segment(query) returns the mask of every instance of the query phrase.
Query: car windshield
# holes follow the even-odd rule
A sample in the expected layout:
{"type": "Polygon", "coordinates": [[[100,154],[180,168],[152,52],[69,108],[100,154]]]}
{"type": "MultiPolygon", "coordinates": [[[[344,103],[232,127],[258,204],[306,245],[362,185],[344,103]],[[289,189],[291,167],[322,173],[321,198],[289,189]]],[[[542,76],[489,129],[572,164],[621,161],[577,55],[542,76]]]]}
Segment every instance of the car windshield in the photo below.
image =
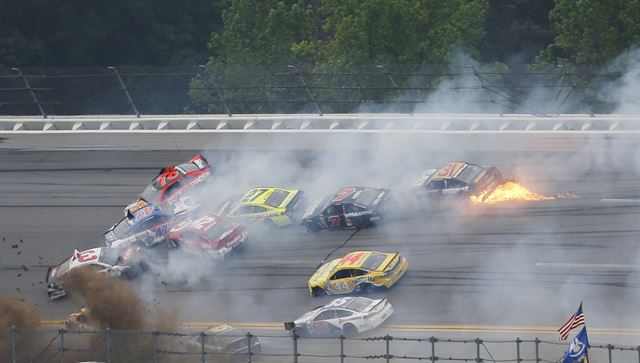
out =
{"type": "Polygon", "coordinates": [[[382,253],[373,253],[363,262],[362,267],[368,270],[376,270],[382,263],[386,258],[386,255],[382,253]]]}
{"type": "Polygon", "coordinates": [[[360,194],[359,194],[355,200],[356,203],[361,205],[370,206],[374,200],[379,194],[380,190],[376,189],[366,188],[367,189],[362,189],[360,194]]]}
{"type": "Polygon", "coordinates": [[[186,164],[181,164],[176,167],[177,170],[182,171],[183,171],[183,174],[194,172],[199,170],[199,168],[194,164],[188,163],[186,164]]]}
{"type": "Polygon", "coordinates": [[[120,252],[119,249],[113,248],[105,248],[107,247],[103,248],[102,252],[99,258],[99,261],[109,265],[116,265],[118,261],[120,256],[120,252]]]}
{"type": "Polygon", "coordinates": [[[467,164],[465,168],[460,172],[456,178],[456,179],[461,181],[467,184],[471,184],[476,177],[484,170],[480,167],[475,165],[467,164]]]}
{"type": "Polygon", "coordinates": [[[370,305],[372,300],[365,298],[356,298],[352,300],[348,303],[348,304],[344,306],[345,308],[359,312],[363,311],[364,310],[370,305]]]}
{"type": "Polygon", "coordinates": [[[284,200],[288,197],[289,193],[283,190],[275,189],[271,194],[266,200],[265,203],[266,204],[272,207],[277,207],[281,205],[284,200]]]}
{"type": "Polygon", "coordinates": [[[229,225],[221,221],[213,225],[206,230],[206,234],[209,239],[215,240],[219,239],[222,235],[224,233],[232,229],[229,225]]]}
{"type": "Polygon", "coordinates": [[[69,269],[72,258],[70,257],[60,264],[56,272],[56,277],[59,277],[66,273],[69,269]]]}
{"type": "Polygon", "coordinates": [[[142,198],[148,201],[154,201],[159,197],[160,193],[160,189],[156,189],[153,184],[149,185],[148,185],[140,196],[142,198]]]}

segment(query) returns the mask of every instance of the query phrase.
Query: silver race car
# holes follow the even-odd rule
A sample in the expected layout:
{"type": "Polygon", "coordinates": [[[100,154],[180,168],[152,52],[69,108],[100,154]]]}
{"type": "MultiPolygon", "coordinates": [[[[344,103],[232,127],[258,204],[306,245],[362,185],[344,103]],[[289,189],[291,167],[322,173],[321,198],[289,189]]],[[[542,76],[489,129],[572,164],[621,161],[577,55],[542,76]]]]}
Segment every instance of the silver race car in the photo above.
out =
{"type": "Polygon", "coordinates": [[[147,270],[148,266],[145,261],[145,248],[138,244],[133,244],[121,249],[104,247],[100,248],[95,248],[83,251],[75,250],[71,257],[65,260],[57,266],[49,267],[46,277],[47,287],[47,292],[50,299],[53,300],[67,296],[62,283],[63,276],[73,269],[87,266],[98,272],[107,274],[111,276],[120,277],[127,279],[133,279],[143,272],[147,270]]]}
{"type": "Polygon", "coordinates": [[[357,296],[351,296],[332,300],[330,303],[311,310],[292,322],[285,322],[285,329],[292,331],[299,336],[308,337],[321,337],[352,336],[374,329],[384,323],[393,313],[393,309],[387,299],[373,299],[357,296]]]}

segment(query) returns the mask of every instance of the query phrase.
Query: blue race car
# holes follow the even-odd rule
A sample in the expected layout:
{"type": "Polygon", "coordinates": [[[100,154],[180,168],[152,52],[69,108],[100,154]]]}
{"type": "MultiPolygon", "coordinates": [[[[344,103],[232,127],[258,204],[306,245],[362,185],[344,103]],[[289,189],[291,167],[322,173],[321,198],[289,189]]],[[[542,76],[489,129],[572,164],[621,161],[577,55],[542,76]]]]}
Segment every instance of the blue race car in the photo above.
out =
{"type": "Polygon", "coordinates": [[[118,248],[125,247],[133,243],[137,242],[141,243],[147,247],[151,247],[166,241],[166,237],[170,229],[170,224],[181,218],[176,216],[172,213],[166,211],[155,205],[147,205],[132,212],[127,210],[125,217],[116,223],[103,234],[105,242],[108,247],[118,248]]]}

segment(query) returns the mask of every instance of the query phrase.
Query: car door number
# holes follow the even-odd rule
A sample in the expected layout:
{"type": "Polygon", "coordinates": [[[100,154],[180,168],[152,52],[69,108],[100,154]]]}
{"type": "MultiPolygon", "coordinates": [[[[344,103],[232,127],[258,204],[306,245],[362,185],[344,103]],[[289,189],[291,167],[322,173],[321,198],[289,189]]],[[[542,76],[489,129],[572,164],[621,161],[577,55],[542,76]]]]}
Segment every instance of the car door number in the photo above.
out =
{"type": "Polygon", "coordinates": [[[335,282],[331,283],[331,289],[337,292],[347,292],[351,291],[351,283],[350,285],[348,281],[337,281],[339,282],[335,282]]]}

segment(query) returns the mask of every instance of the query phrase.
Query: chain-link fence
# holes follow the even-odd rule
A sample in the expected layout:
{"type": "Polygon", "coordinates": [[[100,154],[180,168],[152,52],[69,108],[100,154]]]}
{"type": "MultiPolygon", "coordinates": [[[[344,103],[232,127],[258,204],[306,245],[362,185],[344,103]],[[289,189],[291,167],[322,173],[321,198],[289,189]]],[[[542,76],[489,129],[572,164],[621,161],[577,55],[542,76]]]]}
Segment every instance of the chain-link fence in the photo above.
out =
{"type": "Polygon", "coordinates": [[[564,113],[607,113],[620,111],[640,113],[640,99],[635,91],[625,92],[625,87],[632,89],[640,82],[638,71],[600,72],[551,68],[541,71],[501,69],[495,66],[391,65],[354,66],[340,68],[284,65],[280,66],[206,66],[51,68],[17,68],[0,71],[0,115],[73,115],[96,114],[172,114],[191,113],[216,114],[311,113],[392,112],[519,113],[547,114],[564,113]]]}
{"type": "MultiPolygon", "coordinates": [[[[362,362],[366,361],[383,362],[437,361],[464,362],[559,362],[569,342],[547,341],[536,338],[530,339],[501,340],[476,338],[472,339],[429,337],[403,337],[386,335],[377,337],[355,338],[302,338],[292,334],[278,333],[253,334],[239,331],[235,334],[214,334],[210,332],[188,331],[178,332],[106,330],[98,331],[75,331],[42,328],[19,329],[14,327],[1,329],[0,360],[4,362],[74,362],[85,361],[118,362],[297,362],[362,362]]],[[[640,363],[640,347],[593,344],[588,354],[593,362],[640,363]]]]}

